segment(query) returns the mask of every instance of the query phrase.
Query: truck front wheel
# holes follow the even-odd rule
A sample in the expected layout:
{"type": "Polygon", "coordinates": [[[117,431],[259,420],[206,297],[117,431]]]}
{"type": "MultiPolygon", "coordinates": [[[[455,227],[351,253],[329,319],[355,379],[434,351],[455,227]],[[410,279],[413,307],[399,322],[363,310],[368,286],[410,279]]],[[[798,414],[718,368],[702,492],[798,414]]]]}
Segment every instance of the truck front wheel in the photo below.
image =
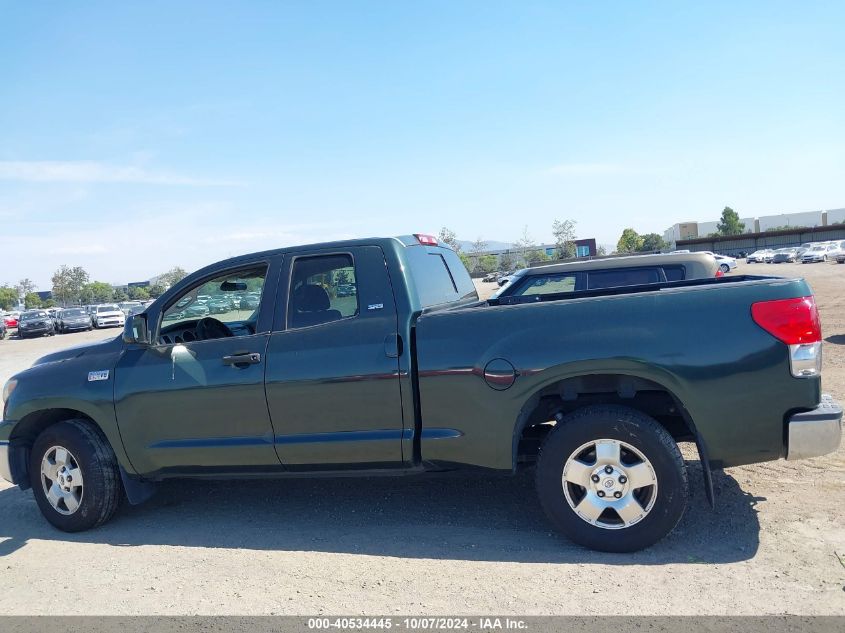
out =
{"type": "Polygon", "coordinates": [[[684,513],[688,496],[688,483],[685,465],[677,445],[669,433],[651,417],[630,408],[608,405],[586,407],[561,418],[542,444],[537,464],[536,483],[540,502],[555,527],[574,542],[592,549],[610,552],[633,552],[650,546],[671,532],[684,513]]]}
{"type": "Polygon", "coordinates": [[[113,450],[99,430],[86,420],[71,420],[58,423],[45,429],[37,438],[32,448],[29,469],[31,487],[40,510],[47,520],[56,527],[67,532],[76,532],[99,526],[109,520],[115,512],[122,497],[122,490],[119,469],[113,450]]]}

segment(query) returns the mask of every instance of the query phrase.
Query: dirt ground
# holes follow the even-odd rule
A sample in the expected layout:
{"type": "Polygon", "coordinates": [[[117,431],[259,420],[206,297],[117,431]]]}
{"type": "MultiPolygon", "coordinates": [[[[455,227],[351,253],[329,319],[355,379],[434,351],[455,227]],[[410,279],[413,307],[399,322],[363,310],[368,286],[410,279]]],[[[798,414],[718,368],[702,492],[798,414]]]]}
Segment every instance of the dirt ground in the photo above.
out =
{"type": "MultiPolygon", "coordinates": [[[[699,464],[687,450],[693,497],[683,521],[668,538],[648,550],[630,555],[601,554],[582,549],[551,533],[535,499],[530,475],[489,479],[476,476],[411,478],[213,482],[170,482],[145,506],[123,507],[113,521],[96,531],[72,535],[57,532],[42,519],[31,495],[0,482],[0,613],[11,614],[523,614],[845,614],[845,449],[807,462],[781,462],[729,469],[716,474],[717,509],[711,512],[704,499],[699,464]]],[[[845,402],[845,265],[741,265],[737,272],[806,276],[816,293],[824,330],[824,389],[845,402]]],[[[119,334],[111,330],[26,341],[0,340],[0,381],[55,348],[119,334]]],[[[482,292],[492,292],[493,284],[481,284],[482,292]]]]}

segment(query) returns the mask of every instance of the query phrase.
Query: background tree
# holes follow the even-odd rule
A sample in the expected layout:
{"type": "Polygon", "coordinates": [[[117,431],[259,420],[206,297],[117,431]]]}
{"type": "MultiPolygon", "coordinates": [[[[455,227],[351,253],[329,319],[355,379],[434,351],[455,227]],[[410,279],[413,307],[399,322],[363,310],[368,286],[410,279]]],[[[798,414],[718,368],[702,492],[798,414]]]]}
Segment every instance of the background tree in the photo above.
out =
{"type": "Polygon", "coordinates": [[[0,286],[0,309],[5,310],[9,310],[18,305],[19,295],[17,289],[7,285],[0,286]]]}
{"type": "Polygon", "coordinates": [[[488,243],[479,236],[476,240],[472,242],[471,246],[470,253],[478,256],[482,253],[487,249],[488,243]]]}
{"type": "Polygon", "coordinates": [[[525,224],[521,237],[514,242],[514,246],[519,254],[521,260],[516,263],[521,264],[524,268],[529,262],[538,260],[541,252],[537,247],[536,243],[531,236],[528,231],[527,225],[525,224]]]}
{"type": "Polygon", "coordinates": [[[130,299],[126,292],[121,289],[115,289],[113,292],[113,302],[124,302],[130,299]]]}
{"type": "Polygon", "coordinates": [[[632,228],[625,228],[617,244],[617,252],[622,253],[631,253],[640,250],[643,244],[643,238],[632,228]]]}
{"type": "Polygon", "coordinates": [[[130,299],[134,300],[143,301],[150,298],[149,290],[148,292],[147,288],[133,286],[128,289],[128,294],[130,299]]]}
{"type": "Polygon", "coordinates": [[[90,298],[86,298],[82,303],[108,303],[113,301],[113,289],[110,284],[99,281],[95,281],[85,285],[83,289],[83,294],[90,295],[90,298]]]}
{"type": "Polygon", "coordinates": [[[36,309],[42,307],[42,302],[40,296],[34,292],[29,292],[25,297],[24,301],[26,309],[36,309]]]}
{"type": "Polygon", "coordinates": [[[157,298],[163,294],[167,290],[162,284],[158,283],[153,285],[148,289],[149,295],[152,298],[157,298]]]}
{"type": "Polygon", "coordinates": [[[514,269],[514,258],[510,252],[505,252],[500,256],[499,261],[499,269],[502,271],[508,271],[514,269]]]}
{"type": "Polygon", "coordinates": [[[162,274],[159,277],[158,283],[168,288],[173,286],[189,274],[182,268],[177,266],[162,274]]]}
{"type": "Polygon", "coordinates": [[[664,239],[659,234],[653,233],[649,233],[641,236],[642,240],[642,245],[638,250],[646,252],[659,251],[664,250],[668,246],[664,239]]]}
{"type": "Polygon", "coordinates": [[[37,287],[33,281],[28,278],[24,278],[19,281],[16,287],[19,293],[19,296],[25,296],[35,291],[37,287]]]}
{"type": "Polygon", "coordinates": [[[606,248],[603,246],[598,246],[597,249],[597,255],[599,256],[603,256],[607,254],[606,248]]]}
{"type": "Polygon", "coordinates": [[[52,278],[52,293],[57,302],[64,306],[71,302],[79,302],[83,288],[89,279],[88,273],[80,266],[70,267],[63,265],[54,274],[52,278]]]}
{"type": "Polygon", "coordinates": [[[743,233],[745,229],[745,224],[741,222],[738,214],[731,208],[726,206],[722,212],[721,219],[717,225],[718,234],[722,236],[739,235],[743,233]]]}
{"type": "Polygon", "coordinates": [[[457,239],[455,232],[452,231],[446,227],[442,227],[438,235],[438,241],[441,243],[446,245],[457,253],[461,252],[461,246],[457,239]]]}
{"type": "Polygon", "coordinates": [[[481,270],[479,272],[488,273],[495,271],[497,267],[497,259],[495,255],[483,255],[478,258],[477,268],[481,270]]]}
{"type": "Polygon", "coordinates": [[[576,238],[575,231],[576,221],[568,219],[563,221],[555,220],[552,226],[552,231],[555,238],[557,253],[559,258],[571,258],[576,256],[576,250],[574,242],[576,238]]]}

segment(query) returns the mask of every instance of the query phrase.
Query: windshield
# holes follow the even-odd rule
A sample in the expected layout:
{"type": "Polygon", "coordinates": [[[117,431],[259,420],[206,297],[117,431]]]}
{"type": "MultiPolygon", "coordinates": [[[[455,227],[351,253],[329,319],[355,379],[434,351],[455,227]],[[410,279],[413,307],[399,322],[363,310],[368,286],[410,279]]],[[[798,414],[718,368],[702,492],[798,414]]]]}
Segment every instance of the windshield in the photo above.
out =
{"type": "Polygon", "coordinates": [[[34,320],[40,318],[44,318],[49,317],[47,313],[43,311],[37,312],[31,312],[25,313],[21,315],[20,320],[25,321],[34,320]]]}
{"type": "Polygon", "coordinates": [[[88,314],[84,310],[80,309],[67,309],[62,311],[62,317],[74,317],[85,316],[88,314]]]}
{"type": "Polygon", "coordinates": [[[97,309],[98,314],[99,313],[104,312],[112,312],[117,311],[120,309],[115,305],[107,305],[103,306],[99,306],[97,309]]]}

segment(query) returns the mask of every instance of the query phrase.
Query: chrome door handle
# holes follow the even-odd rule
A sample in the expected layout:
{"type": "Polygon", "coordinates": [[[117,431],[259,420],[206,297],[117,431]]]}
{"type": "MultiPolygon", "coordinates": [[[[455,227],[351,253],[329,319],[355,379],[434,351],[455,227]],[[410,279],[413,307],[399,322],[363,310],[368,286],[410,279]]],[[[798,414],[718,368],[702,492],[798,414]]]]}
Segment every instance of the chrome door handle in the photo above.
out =
{"type": "Polygon", "coordinates": [[[238,353],[240,354],[227,355],[222,358],[223,363],[227,365],[238,366],[244,366],[253,364],[257,364],[261,362],[261,353],[238,353]]]}

